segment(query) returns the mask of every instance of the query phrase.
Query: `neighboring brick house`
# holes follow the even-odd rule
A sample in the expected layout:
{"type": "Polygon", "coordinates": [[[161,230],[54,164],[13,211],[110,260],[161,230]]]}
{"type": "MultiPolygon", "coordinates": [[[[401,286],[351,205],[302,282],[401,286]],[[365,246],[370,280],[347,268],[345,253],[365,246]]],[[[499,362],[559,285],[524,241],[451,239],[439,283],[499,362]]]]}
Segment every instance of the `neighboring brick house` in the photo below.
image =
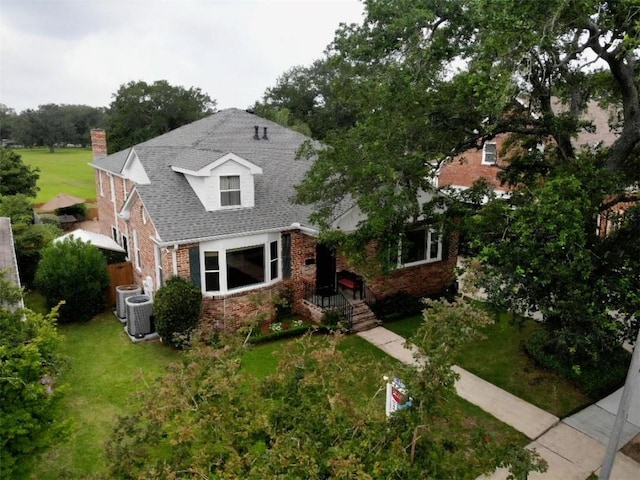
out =
{"type": "Polygon", "coordinates": [[[500,154],[505,137],[504,135],[498,135],[493,139],[484,143],[482,148],[473,148],[456,157],[441,166],[437,178],[437,186],[442,187],[449,186],[458,190],[464,190],[470,187],[480,178],[484,178],[489,185],[493,186],[495,193],[500,196],[507,194],[510,190],[509,185],[502,185],[497,175],[501,167],[505,167],[505,163],[500,154]]]}
{"type": "MultiPolygon", "coordinates": [[[[261,309],[268,313],[273,311],[273,300],[285,287],[292,293],[295,311],[318,318],[324,309],[336,306],[341,293],[338,283],[338,271],[349,269],[343,259],[316,241],[319,229],[309,221],[312,207],[291,203],[295,185],[301,181],[310,165],[308,161],[295,159],[297,149],[308,137],[239,109],[228,109],[112,155],[107,155],[105,133],[99,130],[92,131],[98,209],[101,232],[110,236],[126,250],[134,268],[134,281],[152,294],[173,274],[190,279],[201,289],[203,297],[203,323],[213,328],[232,328],[261,309]]],[[[444,242],[440,234],[428,226],[420,226],[410,233],[413,248],[405,249],[397,268],[388,278],[369,279],[362,287],[365,296],[381,298],[401,290],[420,296],[438,295],[453,283],[457,251],[457,236],[444,242]]],[[[344,212],[335,225],[347,229],[358,213],[351,209],[344,212]]]]}
{"type": "MultiPolygon", "coordinates": [[[[507,165],[505,159],[501,157],[503,144],[508,134],[500,134],[476,148],[472,148],[448,161],[440,167],[437,177],[437,187],[450,186],[461,191],[470,187],[482,177],[491,185],[498,196],[508,195],[511,189],[508,185],[502,185],[497,175],[501,168],[507,165]]],[[[577,137],[573,140],[574,146],[579,147],[585,145],[594,146],[598,144],[609,146],[615,141],[616,135],[609,126],[609,112],[601,108],[596,102],[590,101],[580,120],[592,122],[594,128],[589,130],[582,130],[577,137]]],[[[554,111],[560,112],[564,109],[557,101],[554,105],[554,111]]]]}

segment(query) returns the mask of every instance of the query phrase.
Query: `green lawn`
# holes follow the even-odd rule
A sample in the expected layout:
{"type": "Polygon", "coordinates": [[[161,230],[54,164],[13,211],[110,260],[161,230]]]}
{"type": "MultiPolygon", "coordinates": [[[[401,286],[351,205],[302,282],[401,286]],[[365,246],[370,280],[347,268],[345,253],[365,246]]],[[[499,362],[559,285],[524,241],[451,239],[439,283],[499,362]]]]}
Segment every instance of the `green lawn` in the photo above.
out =
{"type": "MultiPolygon", "coordinates": [[[[111,312],[107,312],[84,324],[59,325],[59,329],[64,338],[64,354],[67,359],[57,386],[65,389],[64,410],[71,424],[70,435],[47,452],[34,459],[34,469],[30,478],[40,480],[73,478],[94,479],[109,479],[103,449],[103,443],[110,431],[116,416],[132,411],[136,405],[134,393],[150,387],[154,380],[162,374],[168,364],[179,359],[180,353],[158,342],[132,343],[124,334],[123,327],[111,312]]],[[[524,436],[463,400],[453,395],[451,418],[443,420],[441,434],[463,437],[469,434],[470,428],[478,426],[494,437],[525,445],[527,440],[524,436]]],[[[291,339],[248,347],[242,359],[244,369],[259,379],[276,371],[278,359],[276,354],[291,339]]],[[[346,336],[338,347],[353,362],[381,361],[392,375],[399,370],[399,363],[358,336],[346,336]]],[[[351,394],[373,396],[382,386],[382,378],[370,378],[369,386],[351,394]]],[[[30,293],[26,298],[27,306],[41,312],[43,307],[40,295],[30,293]]],[[[384,409],[384,396],[379,392],[380,409],[384,409]]]]}
{"type": "Polygon", "coordinates": [[[40,480],[70,478],[100,478],[106,468],[103,452],[103,442],[110,431],[115,417],[132,409],[135,404],[132,394],[145,388],[161,375],[168,364],[178,358],[179,354],[174,350],[158,342],[134,344],[125,336],[122,325],[109,311],[84,324],[62,325],[58,329],[64,337],[64,354],[67,360],[58,384],[65,387],[65,410],[71,423],[71,431],[69,437],[36,460],[32,478],[40,480]]]}
{"type": "Polygon", "coordinates": [[[92,160],[91,148],[58,148],[52,155],[47,148],[34,148],[32,149],[15,149],[14,151],[19,154],[26,165],[40,168],[40,177],[38,181],[39,191],[34,203],[43,203],[51,199],[61,192],[85,199],[95,199],[95,193],[94,170],[88,165],[92,160]]]}
{"type": "MultiPolygon", "coordinates": [[[[538,367],[524,352],[523,342],[532,331],[541,326],[528,319],[521,329],[510,323],[507,315],[502,314],[496,323],[485,327],[481,331],[484,338],[465,347],[458,355],[455,360],[459,366],[501,388],[559,417],[564,417],[594,401],[558,374],[538,367]]],[[[422,322],[422,316],[415,316],[384,324],[386,328],[406,338],[411,338],[422,322]]]]}

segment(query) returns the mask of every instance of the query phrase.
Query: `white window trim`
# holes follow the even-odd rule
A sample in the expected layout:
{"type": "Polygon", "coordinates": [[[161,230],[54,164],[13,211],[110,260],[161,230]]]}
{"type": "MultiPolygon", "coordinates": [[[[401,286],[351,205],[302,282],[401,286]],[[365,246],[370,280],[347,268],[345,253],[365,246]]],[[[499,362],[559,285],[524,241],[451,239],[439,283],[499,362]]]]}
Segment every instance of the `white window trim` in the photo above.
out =
{"type": "Polygon", "coordinates": [[[243,198],[242,189],[242,176],[238,174],[233,174],[229,175],[222,175],[218,177],[219,186],[219,195],[220,209],[233,209],[242,208],[243,206],[242,202],[243,198]],[[238,192],[240,196],[240,201],[236,204],[222,206],[222,194],[228,192],[238,192]],[[237,189],[232,189],[222,190],[222,182],[224,178],[228,178],[230,177],[237,177],[239,185],[237,189]]]}
{"type": "Polygon", "coordinates": [[[124,199],[126,200],[128,195],[128,193],[126,185],[126,178],[123,177],[122,180],[123,198],[124,199]]]}
{"type": "Polygon", "coordinates": [[[276,240],[268,242],[267,246],[268,254],[268,264],[265,268],[268,272],[269,281],[275,281],[282,276],[281,272],[280,251],[280,241],[276,240]],[[276,244],[275,251],[275,257],[271,257],[271,246],[274,242],[276,244]],[[275,262],[276,264],[276,275],[274,279],[271,275],[272,267],[275,262]],[[268,269],[266,268],[268,265],[268,269]]]}
{"type": "Polygon", "coordinates": [[[496,142],[493,142],[489,141],[484,143],[483,147],[482,160],[482,164],[489,165],[495,165],[497,164],[498,156],[497,146],[496,142]],[[486,149],[487,145],[490,145],[495,146],[495,157],[494,161],[489,161],[486,159],[487,155],[487,153],[486,149]]]}
{"type": "Polygon", "coordinates": [[[397,268],[405,268],[442,261],[443,249],[443,236],[441,231],[426,226],[420,228],[427,230],[428,234],[426,239],[425,250],[425,259],[417,261],[405,263],[402,263],[402,240],[398,241],[397,268]],[[436,257],[429,257],[432,238],[433,234],[438,235],[438,248],[436,257]]]}
{"type": "Polygon", "coordinates": [[[270,233],[272,234],[255,235],[247,237],[239,237],[216,241],[207,242],[200,245],[200,281],[202,294],[207,297],[211,297],[223,295],[231,293],[239,293],[259,289],[282,281],[282,267],[280,259],[281,242],[280,233],[270,233]],[[246,286],[229,289],[227,286],[227,251],[253,247],[262,245],[264,252],[264,282],[254,284],[246,286]],[[220,290],[216,291],[207,291],[205,279],[205,264],[204,262],[205,252],[217,252],[218,256],[219,278],[220,290]],[[270,244],[275,241],[277,242],[276,254],[278,257],[278,270],[276,278],[271,279],[271,263],[270,244]]]}
{"type": "Polygon", "coordinates": [[[99,188],[100,196],[103,197],[104,195],[103,183],[102,172],[101,170],[98,170],[99,188]]]}

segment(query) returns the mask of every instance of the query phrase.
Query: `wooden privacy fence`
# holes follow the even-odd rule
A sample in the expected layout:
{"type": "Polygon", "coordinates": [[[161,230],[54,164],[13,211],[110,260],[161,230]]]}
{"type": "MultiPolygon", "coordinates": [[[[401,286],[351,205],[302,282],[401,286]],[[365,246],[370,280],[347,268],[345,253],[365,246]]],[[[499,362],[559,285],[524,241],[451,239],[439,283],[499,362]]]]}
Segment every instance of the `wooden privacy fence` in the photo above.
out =
{"type": "Polygon", "coordinates": [[[131,262],[123,262],[121,263],[109,264],[107,268],[110,279],[110,283],[107,300],[110,307],[116,305],[116,286],[133,284],[133,270],[131,262]]]}

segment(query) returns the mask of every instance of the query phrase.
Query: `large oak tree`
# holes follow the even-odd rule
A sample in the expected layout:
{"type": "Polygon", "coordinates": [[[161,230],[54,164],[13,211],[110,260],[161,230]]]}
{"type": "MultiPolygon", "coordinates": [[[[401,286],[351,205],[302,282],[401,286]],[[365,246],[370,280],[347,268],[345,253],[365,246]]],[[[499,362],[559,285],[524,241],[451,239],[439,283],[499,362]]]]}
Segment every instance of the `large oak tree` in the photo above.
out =
{"type": "MultiPolygon", "coordinates": [[[[638,291],[636,265],[627,253],[635,250],[637,240],[627,234],[618,236],[633,243],[630,249],[620,241],[604,241],[595,236],[596,216],[604,211],[611,198],[626,198],[640,178],[640,122],[638,57],[640,45],[640,7],[634,0],[568,2],[561,0],[525,2],[474,0],[451,1],[367,0],[364,24],[344,26],[338,31],[325,59],[342,77],[339,100],[355,115],[355,127],[328,132],[325,140],[329,148],[302,150],[301,156],[317,156],[317,160],[296,193],[298,201],[316,205],[315,219],[327,231],[344,198],[352,198],[366,216],[353,235],[338,234],[336,238],[355,252],[370,241],[393,242],[409,223],[434,213],[422,210],[418,192],[433,190],[432,179],[440,164],[501,134],[510,134],[510,164],[503,177],[517,187],[512,204],[527,205],[527,209],[493,208],[482,230],[493,240],[484,248],[483,259],[491,300],[517,312],[540,311],[564,352],[580,351],[572,360],[602,358],[621,334],[620,323],[608,314],[615,309],[623,323],[630,323],[640,308],[640,298],[620,290],[638,291]],[[571,142],[580,130],[592,128],[580,119],[590,100],[596,100],[613,111],[611,126],[618,136],[612,146],[583,149],[571,142]],[[555,98],[565,107],[558,110],[555,98]]],[[[619,219],[625,232],[632,215],[619,219]]]]}
{"type": "Polygon", "coordinates": [[[150,139],[186,124],[190,123],[214,112],[216,102],[198,88],[192,87],[188,89],[181,86],[173,86],[165,80],[159,80],[151,84],[141,81],[131,81],[121,86],[115,94],[109,108],[108,134],[109,142],[109,152],[112,153],[150,139]]]}

